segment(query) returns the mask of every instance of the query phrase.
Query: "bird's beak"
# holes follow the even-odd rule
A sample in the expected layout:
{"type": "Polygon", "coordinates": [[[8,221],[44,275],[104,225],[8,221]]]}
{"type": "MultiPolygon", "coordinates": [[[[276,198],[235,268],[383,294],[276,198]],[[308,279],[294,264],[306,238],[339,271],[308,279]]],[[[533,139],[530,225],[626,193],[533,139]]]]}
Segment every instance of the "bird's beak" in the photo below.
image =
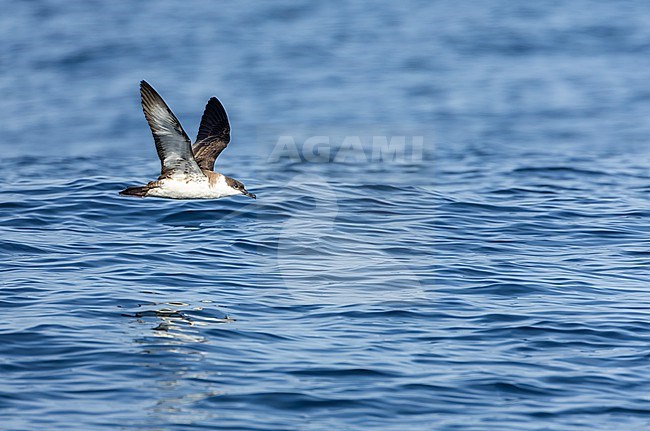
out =
{"type": "Polygon", "coordinates": [[[244,190],[243,189],[242,194],[251,198],[256,199],[256,195],[247,191],[248,190],[244,190]]]}

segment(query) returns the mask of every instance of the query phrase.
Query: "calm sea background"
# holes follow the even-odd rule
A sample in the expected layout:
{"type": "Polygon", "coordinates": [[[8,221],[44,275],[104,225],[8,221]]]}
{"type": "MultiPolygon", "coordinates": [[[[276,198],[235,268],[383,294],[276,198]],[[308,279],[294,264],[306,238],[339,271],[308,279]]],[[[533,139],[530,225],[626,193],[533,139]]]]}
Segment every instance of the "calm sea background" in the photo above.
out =
{"type": "Polygon", "coordinates": [[[521,2],[391,1],[272,2],[31,0],[2,3],[0,25],[0,429],[5,430],[533,430],[650,430],[650,144],[650,4],[643,1],[607,2],[593,0],[521,2]],[[139,103],[138,82],[145,78],[160,92],[193,138],[207,98],[218,95],[229,113],[234,140],[217,162],[217,170],[240,179],[259,199],[236,197],[211,202],[123,198],[118,190],[156,178],[160,166],[139,103]],[[378,157],[372,136],[395,138],[396,146],[378,157]],[[310,138],[329,143],[308,150],[304,144],[310,138]]]}

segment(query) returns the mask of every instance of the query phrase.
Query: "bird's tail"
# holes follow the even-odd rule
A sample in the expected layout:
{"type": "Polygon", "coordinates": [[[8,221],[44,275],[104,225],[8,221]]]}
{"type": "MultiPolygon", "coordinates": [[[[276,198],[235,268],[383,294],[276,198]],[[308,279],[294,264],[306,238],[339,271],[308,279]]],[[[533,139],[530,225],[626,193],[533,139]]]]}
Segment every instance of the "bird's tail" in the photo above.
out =
{"type": "Polygon", "coordinates": [[[119,192],[120,195],[127,196],[145,197],[150,188],[151,187],[145,186],[132,186],[134,187],[129,187],[119,192]]]}

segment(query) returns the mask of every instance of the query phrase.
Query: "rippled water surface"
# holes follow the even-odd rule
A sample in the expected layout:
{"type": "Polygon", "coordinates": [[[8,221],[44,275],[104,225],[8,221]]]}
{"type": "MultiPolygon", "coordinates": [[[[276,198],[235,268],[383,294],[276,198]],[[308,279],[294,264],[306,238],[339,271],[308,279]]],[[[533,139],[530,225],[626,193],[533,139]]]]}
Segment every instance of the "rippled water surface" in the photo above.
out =
{"type": "Polygon", "coordinates": [[[0,149],[4,152],[0,169],[0,430],[361,430],[650,430],[650,326],[649,265],[650,127],[650,5],[626,1],[625,7],[594,1],[521,3],[498,1],[463,6],[454,2],[294,3],[220,5],[215,2],[60,2],[40,0],[14,3],[0,17],[0,149]],[[193,137],[206,99],[216,94],[229,110],[234,141],[219,159],[217,169],[244,182],[258,200],[236,197],[212,201],[176,201],[119,197],[118,190],[156,178],[159,166],[138,99],[138,81],[145,78],[158,89],[193,137]],[[405,136],[405,151],[377,155],[372,136],[405,136]],[[302,144],[313,136],[329,138],[318,158],[302,144]],[[422,136],[423,150],[413,143],[422,136]]]}

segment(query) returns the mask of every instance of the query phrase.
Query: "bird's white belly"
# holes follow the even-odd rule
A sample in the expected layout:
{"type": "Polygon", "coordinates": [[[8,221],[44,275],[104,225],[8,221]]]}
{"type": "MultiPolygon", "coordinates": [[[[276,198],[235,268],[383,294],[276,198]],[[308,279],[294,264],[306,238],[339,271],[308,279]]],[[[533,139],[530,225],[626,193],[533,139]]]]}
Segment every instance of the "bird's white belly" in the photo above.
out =
{"type": "Polygon", "coordinates": [[[162,180],[160,186],[150,189],[146,196],[149,196],[176,199],[214,199],[232,195],[230,191],[218,186],[212,187],[206,177],[206,180],[190,181],[171,179],[162,180]]]}

